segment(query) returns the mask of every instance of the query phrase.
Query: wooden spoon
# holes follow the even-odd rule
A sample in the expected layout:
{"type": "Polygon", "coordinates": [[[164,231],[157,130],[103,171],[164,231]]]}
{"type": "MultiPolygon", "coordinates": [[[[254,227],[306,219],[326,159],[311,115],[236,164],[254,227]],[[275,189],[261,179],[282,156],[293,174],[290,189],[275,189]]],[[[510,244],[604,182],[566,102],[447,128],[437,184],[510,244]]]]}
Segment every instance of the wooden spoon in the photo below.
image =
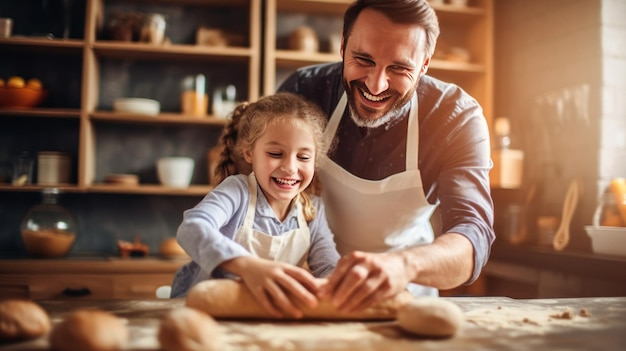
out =
{"type": "Polygon", "coordinates": [[[558,228],[553,240],[553,246],[555,250],[560,251],[564,249],[569,242],[570,234],[570,226],[572,217],[575,211],[582,188],[582,184],[580,180],[576,179],[571,182],[571,183],[567,191],[564,201],[561,222],[559,228],[558,228]]]}

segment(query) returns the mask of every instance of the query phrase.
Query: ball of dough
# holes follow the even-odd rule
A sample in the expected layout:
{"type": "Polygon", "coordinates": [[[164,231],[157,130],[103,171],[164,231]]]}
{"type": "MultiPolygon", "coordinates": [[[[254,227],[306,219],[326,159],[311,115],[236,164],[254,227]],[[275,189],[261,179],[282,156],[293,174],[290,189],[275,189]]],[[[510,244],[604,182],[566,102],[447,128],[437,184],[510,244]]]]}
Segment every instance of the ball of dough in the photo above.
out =
{"type": "Polygon", "coordinates": [[[464,320],[464,316],[463,312],[459,306],[452,302],[444,299],[433,297],[420,297],[400,307],[397,313],[397,321],[400,327],[407,332],[423,336],[444,337],[448,337],[454,335],[462,324],[464,320]]]}
{"type": "Polygon", "coordinates": [[[50,344],[52,349],[58,351],[73,351],[84,350],[99,351],[120,350],[124,348],[128,341],[129,337],[129,332],[123,319],[120,318],[109,312],[95,309],[80,309],[69,314],[64,320],[54,327],[50,336],[50,344]]]}
{"type": "Polygon", "coordinates": [[[8,300],[0,301],[0,340],[24,340],[37,338],[49,332],[51,328],[51,324],[50,319],[46,311],[36,303],[29,300],[10,299],[8,300]]]}
{"type": "Polygon", "coordinates": [[[161,321],[157,336],[163,350],[168,351],[204,351],[218,350],[218,344],[220,332],[218,323],[211,317],[207,314],[196,309],[188,307],[180,307],[169,312],[161,321]]]}

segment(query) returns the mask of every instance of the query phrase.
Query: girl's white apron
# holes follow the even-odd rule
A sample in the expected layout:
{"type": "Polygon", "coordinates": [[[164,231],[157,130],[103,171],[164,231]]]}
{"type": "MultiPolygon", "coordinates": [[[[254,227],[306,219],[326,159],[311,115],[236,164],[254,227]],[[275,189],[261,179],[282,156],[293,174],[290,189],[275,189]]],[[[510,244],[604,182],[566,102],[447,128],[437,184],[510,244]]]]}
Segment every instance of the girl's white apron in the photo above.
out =
{"type": "Polygon", "coordinates": [[[250,197],[244,222],[237,232],[234,239],[237,242],[255,256],[266,259],[293,264],[303,268],[307,260],[310,244],[310,232],[304,216],[301,204],[298,198],[293,199],[294,203],[297,208],[298,228],[278,235],[270,235],[253,229],[254,216],[256,211],[257,193],[257,182],[253,172],[248,177],[248,184],[250,192],[250,197]]]}

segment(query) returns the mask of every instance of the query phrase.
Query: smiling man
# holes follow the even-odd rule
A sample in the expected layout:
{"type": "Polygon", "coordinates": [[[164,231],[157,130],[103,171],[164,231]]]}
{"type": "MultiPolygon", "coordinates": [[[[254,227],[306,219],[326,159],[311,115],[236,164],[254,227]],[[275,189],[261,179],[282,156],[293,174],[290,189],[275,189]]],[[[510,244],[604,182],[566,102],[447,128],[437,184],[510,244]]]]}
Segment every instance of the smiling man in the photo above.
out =
{"type": "Polygon", "coordinates": [[[328,297],[343,311],[359,310],[407,288],[415,295],[436,295],[439,289],[447,289],[473,282],[487,261],[493,240],[493,206],[489,190],[490,144],[488,127],[479,103],[456,85],[441,81],[426,75],[439,33],[438,21],[435,13],[426,0],[360,0],[352,4],[345,13],[342,43],[342,62],[302,68],[289,77],[277,90],[295,92],[317,103],[330,117],[325,137],[336,140],[336,147],[321,164],[320,175],[328,220],[342,258],[319,297],[328,297]]]}

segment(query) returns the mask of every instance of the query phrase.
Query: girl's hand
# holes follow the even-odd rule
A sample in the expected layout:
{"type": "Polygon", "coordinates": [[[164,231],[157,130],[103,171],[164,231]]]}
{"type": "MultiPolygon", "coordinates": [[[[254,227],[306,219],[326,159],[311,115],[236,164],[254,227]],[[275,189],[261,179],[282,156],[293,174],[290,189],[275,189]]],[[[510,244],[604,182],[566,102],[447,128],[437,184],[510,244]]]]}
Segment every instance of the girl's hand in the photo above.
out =
{"type": "Polygon", "coordinates": [[[272,261],[250,256],[233,259],[223,263],[220,267],[239,276],[264,308],[275,317],[289,316],[295,318],[301,318],[303,313],[298,306],[306,306],[313,309],[318,303],[316,296],[321,281],[315,279],[307,270],[285,263],[272,261]]]}

